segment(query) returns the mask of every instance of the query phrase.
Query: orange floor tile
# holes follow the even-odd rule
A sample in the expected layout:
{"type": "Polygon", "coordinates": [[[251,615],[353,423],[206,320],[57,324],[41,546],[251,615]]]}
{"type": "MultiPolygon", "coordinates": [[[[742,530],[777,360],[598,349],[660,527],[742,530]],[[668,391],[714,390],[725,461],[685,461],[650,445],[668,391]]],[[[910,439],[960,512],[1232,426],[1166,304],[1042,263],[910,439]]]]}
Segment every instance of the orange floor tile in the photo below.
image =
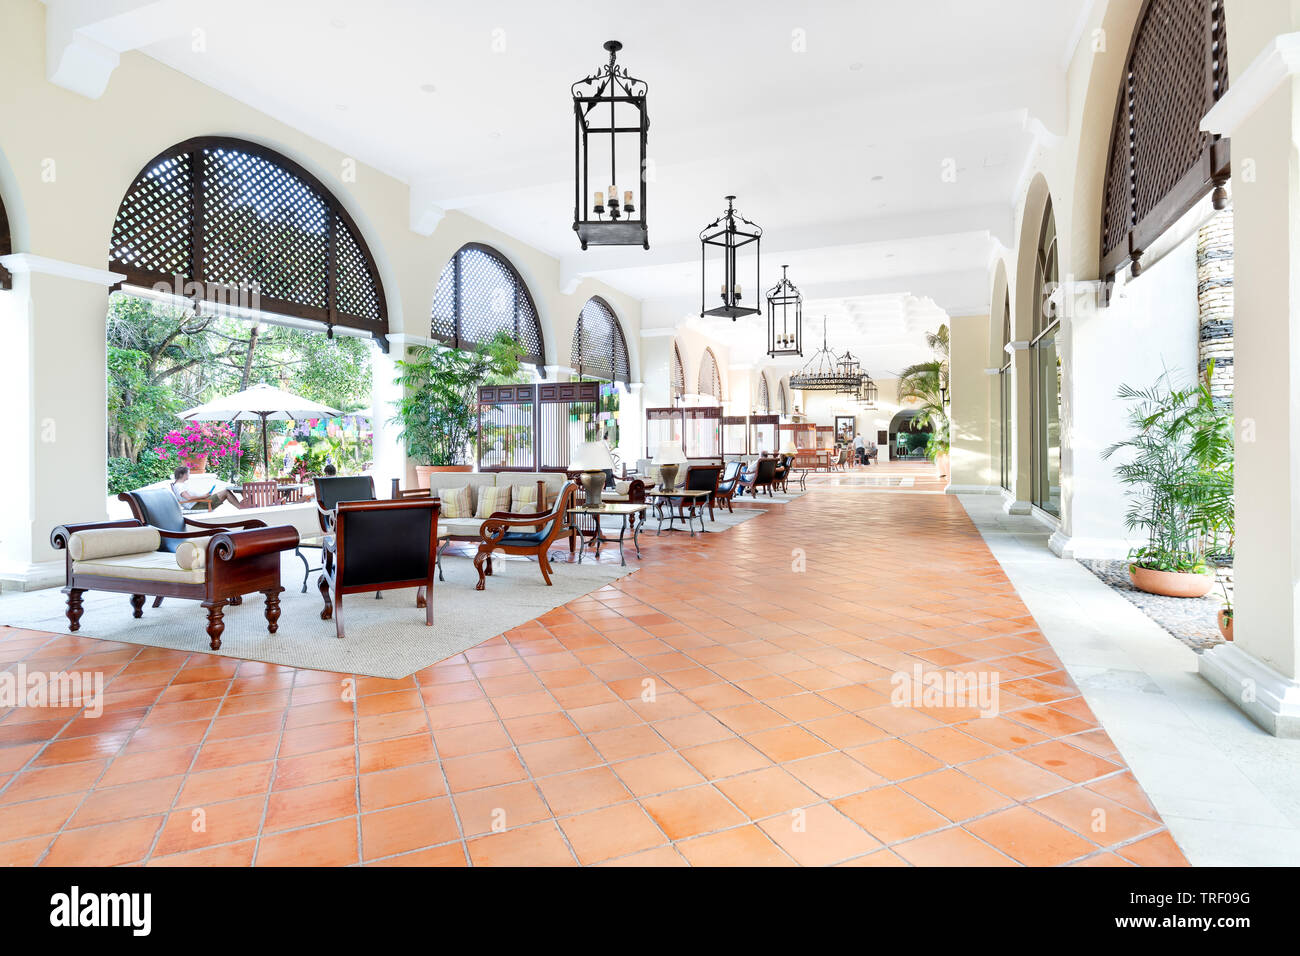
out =
{"type": "MultiPolygon", "coordinates": [[[[854,477],[925,476],[928,465],[887,465],[810,478],[808,494],[720,535],[649,534],[637,573],[407,679],[382,681],[208,656],[196,618],[194,654],[0,628],[0,663],[46,669],[103,669],[108,676],[106,713],[96,721],[69,711],[12,708],[0,716],[0,864],[385,865],[1186,865],[1177,847],[955,499],[851,482],[854,477]],[[893,674],[977,672],[997,674],[998,710],[992,717],[951,698],[895,707],[893,674]]],[[[483,600],[509,600],[508,590],[491,583],[483,600]]]]}

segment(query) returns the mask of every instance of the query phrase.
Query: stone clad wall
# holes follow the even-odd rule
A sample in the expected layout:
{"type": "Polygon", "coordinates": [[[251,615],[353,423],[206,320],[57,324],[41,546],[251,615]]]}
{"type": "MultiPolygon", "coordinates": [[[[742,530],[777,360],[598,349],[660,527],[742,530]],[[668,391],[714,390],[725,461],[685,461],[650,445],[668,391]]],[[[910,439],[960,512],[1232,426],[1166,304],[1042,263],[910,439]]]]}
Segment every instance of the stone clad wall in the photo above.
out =
{"type": "Polygon", "coordinates": [[[1231,401],[1234,383],[1234,356],[1233,331],[1234,314],[1233,213],[1230,207],[1215,215],[1200,228],[1197,235],[1197,287],[1199,322],[1199,371],[1203,376],[1210,358],[1216,363],[1210,389],[1216,400],[1231,401]]]}

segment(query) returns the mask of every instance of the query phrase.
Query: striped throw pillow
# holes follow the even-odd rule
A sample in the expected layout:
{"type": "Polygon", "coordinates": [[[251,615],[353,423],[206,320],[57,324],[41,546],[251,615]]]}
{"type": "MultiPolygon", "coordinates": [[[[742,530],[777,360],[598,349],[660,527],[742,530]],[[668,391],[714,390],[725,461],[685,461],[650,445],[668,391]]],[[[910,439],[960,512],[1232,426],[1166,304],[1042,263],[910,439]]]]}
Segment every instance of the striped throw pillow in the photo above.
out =
{"type": "Polygon", "coordinates": [[[501,486],[485,486],[480,488],[478,494],[478,505],[475,517],[481,519],[486,519],[498,512],[506,512],[510,511],[511,491],[510,485],[501,486]]]}
{"type": "Polygon", "coordinates": [[[457,488],[439,489],[438,494],[441,500],[440,516],[448,518],[468,518],[473,516],[471,493],[471,488],[467,485],[457,488]]]}

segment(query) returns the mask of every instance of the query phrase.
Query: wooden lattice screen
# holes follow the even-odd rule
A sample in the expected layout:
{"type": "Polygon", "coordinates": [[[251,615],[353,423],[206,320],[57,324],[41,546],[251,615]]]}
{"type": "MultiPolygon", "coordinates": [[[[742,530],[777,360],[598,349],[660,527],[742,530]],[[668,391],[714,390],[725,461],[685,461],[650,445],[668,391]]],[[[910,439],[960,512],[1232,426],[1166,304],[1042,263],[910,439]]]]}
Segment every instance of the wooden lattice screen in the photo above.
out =
{"type": "Polygon", "coordinates": [[[579,315],[571,347],[570,363],[581,378],[594,378],[610,381],[630,382],[630,366],[626,342],[618,319],[606,301],[598,296],[593,296],[584,305],[579,315]]]}
{"type": "MultiPolygon", "coordinates": [[[[0,198],[0,256],[6,256],[11,254],[13,250],[9,223],[2,198],[0,198]]],[[[12,276],[4,266],[0,264],[0,290],[7,290],[12,288],[12,276]]]]}
{"type": "Polygon", "coordinates": [[[506,332],[524,346],[523,360],[536,366],[539,374],[544,374],[545,356],[544,342],[537,309],[525,282],[511,262],[490,246],[476,242],[463,245],[444,266],[434,296],[430,332],[432,338],[454,348],[470,348],[489,341],[499,332],[506,332]]]}
{"type": "Polygon", "coordinates": [[[1134,31],[1117,100],[1111,136],[1103,200],[1100,272],[1108,281],[1126,261],[1132,261],[1134,274],[1140,272],[1142,251],[1211,189],[1215,190],[1215,206],[1221,208],[1227,197],[1221,188],[1230,176],[1228,140],[1200,131],[1200,120],[1228,88],[1227,42],[1223,0],[1146,0],[1134,31]]]}
{"type": "Polygon", "coordinates": [[[706,347],[701,360],[698,381],[698,394],[721,399],[722,393],[720,374],[716,358],[711,349],[706,347]]]}
{"type": "Polygon", "coordinates": [[[567,382],[479,387],[478,466],[484,472],[519,471],[565,471],[579,444],[598,439],[600,386],[598,382],[567,382]]]}
{"type": "Polygon", "coordinates": [[[787,391],[784,382],[778,382],[778,411],[781,416],[789,416],[787,391]]]}
{"type": "Polygon", "coordinates": [[[368,332],[386,352],[388,325],[385,297],[375,261],[354,221],[326,186],[295,162],[261,145],[226,137],[198,137],[176,145],[155,157],[135,179],[119,207],[111,238],[109,269],[124,274],[129,284],[167,289],[185,297],[283,315],[368,332]]]}
{"type": "Polygon", "coordinates": [[[675,405],[685,393],[684,365],[678,344],[674,341],[673,345],[671,375],[671,400],[675,405]]]}

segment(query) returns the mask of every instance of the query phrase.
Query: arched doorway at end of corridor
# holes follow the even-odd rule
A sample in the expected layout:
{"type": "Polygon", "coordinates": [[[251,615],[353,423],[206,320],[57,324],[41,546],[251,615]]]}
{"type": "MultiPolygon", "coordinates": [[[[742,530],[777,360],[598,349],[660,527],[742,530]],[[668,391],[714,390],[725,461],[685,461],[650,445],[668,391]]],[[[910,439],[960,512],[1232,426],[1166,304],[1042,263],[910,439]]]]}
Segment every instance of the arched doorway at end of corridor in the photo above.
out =
{"type": "Polygon", "coordinates": [[[916,424],[915,419],[920,412],[920,409],[905,409],[900,411],[891,419],[888,432],[889,454],[891,460],[922,460],[927,458],[926,449],[934,427],[928,423],[924,425],[916,424]]]}

